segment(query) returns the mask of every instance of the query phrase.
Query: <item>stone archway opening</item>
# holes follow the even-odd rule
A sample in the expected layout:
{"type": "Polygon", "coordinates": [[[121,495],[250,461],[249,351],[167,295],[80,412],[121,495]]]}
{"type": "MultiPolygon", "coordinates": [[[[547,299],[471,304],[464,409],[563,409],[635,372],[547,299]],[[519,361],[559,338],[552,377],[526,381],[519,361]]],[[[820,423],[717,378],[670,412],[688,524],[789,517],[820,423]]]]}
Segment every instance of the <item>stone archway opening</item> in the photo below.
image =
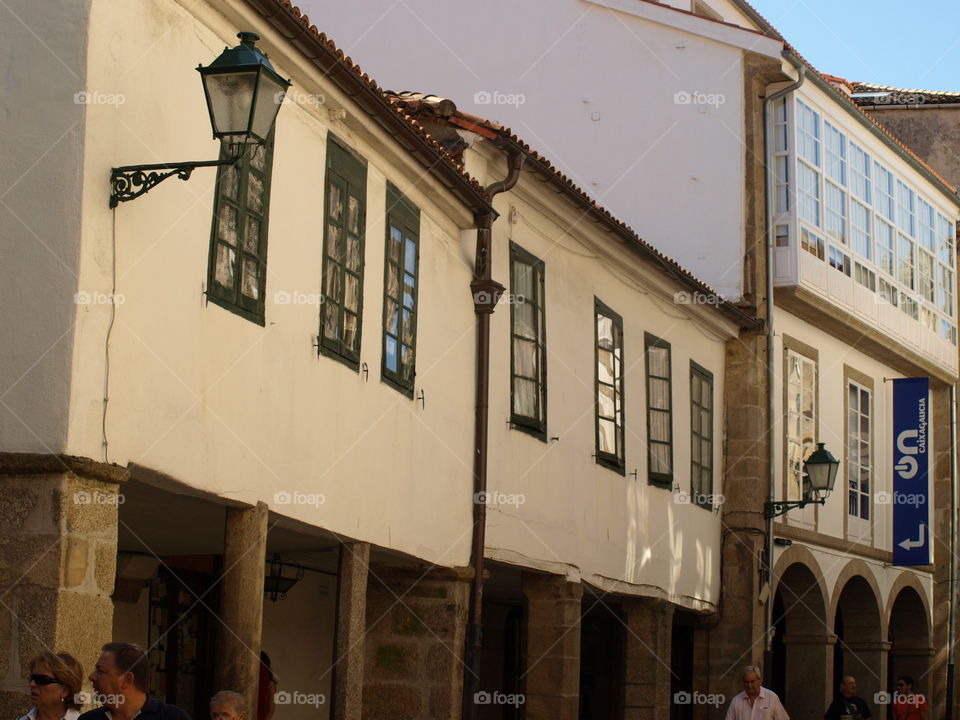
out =
{"type": "Polygon", "coordinates": [[[780,686],[781,699],[791,717],[821,717],[825,708],[824,702],[828,695],[830,659],[834,637],[826,622],[826,602],[818,581],[812,570],[804,563],[796,562],[789,566],[780,576],[774,598],[774,618],[775,635],[772,667],[766,669],[767,677],[780,686]]]}
{"type": "Polygon", "coordinates": [[[837,647],[834,656],[832,680],[832,692],[835,696],[839,691],[839,684],[845,676],[854,676],[857,682],[857,694],[873,706],[876,694],[886,689],[889,642],[885,641],[882,631],[880,607],[875,591],[868,581],[861,575],[853,575],[844,585],[839,595],[834,623],[837,647]]]}
{"type": "Polygon", "coordinates": [[[915,692],[928,694],[930,690],[928,676],[932,651],[931,646],[929,625],[925,606],[918,592],[912,587],[907,586],[899,591],[892,604],[889,621],[889,638],[890,642],[888,687],[893,688],[897,677],[901,675],[908,675],[913,678],[915,692]]]}

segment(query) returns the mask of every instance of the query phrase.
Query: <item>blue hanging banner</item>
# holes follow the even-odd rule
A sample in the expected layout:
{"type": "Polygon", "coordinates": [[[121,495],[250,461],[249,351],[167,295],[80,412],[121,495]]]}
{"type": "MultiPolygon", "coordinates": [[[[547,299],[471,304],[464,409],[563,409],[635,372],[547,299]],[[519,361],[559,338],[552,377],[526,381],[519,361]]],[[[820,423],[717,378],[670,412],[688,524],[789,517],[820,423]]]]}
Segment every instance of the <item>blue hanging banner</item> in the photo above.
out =
{"type": "Polygon", "coordinates": [[[891,498],[893,507],[893,566],[918,566],[931,564],[931,542],[929,522],[929,502],[928,481],[929,453],[928,436],[929,378],[907,378],[893,380],[893,493],[891,498]]]}

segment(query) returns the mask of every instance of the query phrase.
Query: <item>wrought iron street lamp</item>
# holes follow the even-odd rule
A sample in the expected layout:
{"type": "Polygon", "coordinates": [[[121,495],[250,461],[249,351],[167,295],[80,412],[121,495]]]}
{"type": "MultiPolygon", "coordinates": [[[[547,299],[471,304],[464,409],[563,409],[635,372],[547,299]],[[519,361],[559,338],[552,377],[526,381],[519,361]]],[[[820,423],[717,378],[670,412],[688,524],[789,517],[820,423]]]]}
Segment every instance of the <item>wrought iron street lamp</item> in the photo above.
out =
{"type": "Polygon", "coordinates": [[[290,82],[278,75],[267,58],[254,44],[260,37],[254,32],[239,32],[240,44],[233,48],[226,48],[208,67],[198,66],[202,81],[214,138],[226,141],[232,146],[243,148],[239,154],[223,160],[155,164],[117,167],[111,171],[111,184],[110,207],[116,207],[119,203],[139,197],[170,176],[176,175],[183,180],[188,180],[194,169],[202,167],[215,167],[235,164],[242,158],[244,150],[250,145],[265,142],[275,121],[290,82]]]}
{"type": "Polygon", "coordinates": [[[781,515],[794,508],[801,508],[810,503],[824,504],[827,498],[833,490],[839,467],[839,461],[824,447],[824,443],[818,443],[816,448],[804,463],[803,499],[795,501],[775,501],[765,503],[765,514],[768,518],[781,515]]]}

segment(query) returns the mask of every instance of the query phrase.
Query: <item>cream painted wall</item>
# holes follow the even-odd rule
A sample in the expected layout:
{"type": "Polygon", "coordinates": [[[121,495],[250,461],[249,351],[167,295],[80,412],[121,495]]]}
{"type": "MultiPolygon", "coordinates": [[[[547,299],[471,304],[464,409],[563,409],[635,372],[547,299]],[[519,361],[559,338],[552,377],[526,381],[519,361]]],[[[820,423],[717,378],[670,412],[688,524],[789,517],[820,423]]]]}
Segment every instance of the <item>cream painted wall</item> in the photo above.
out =
{"type": "MultiPolygon", "coordinates": [[[[442,565],[466,565],[470,545],[475,321],[469,291],[474,237],[470,216],[384,136],[247,11],[243,2],[216,2],[226,18],[203,4],[187,8],[172,0],[114,6],[95,2],[89,63],[92,80],[129,97],[122,109],[92,113],[86,159],[81,290],[110,294],[116,265],[116,292],[123,303],[80,308],[73,376],[78,392],[71,407],[69,452],[95,456],[102,448],[104,352],[110,325],[106,454],[111,463],[138,463],[201,489],[248,503],[263,499],[278,513],[442,565]],[[260,327],[204,300],[214,175],[201,169],[189,183],[170,180],[136,201],[108,211],[106,182],[111,165],[215,156],[194,63],[211,61],[239,27],[257,27],[278,71],[293,78],[300,102],[282,107],[278,122],[270,216],[266,327],[260,327]],[[276,293],[320,293],[321,212],[326,136],[332,130],[369,161],[362,360],[369,365],[370,381],[327,357],[316,357],[317,307],[277,303],[276,293]],[[379,382],[385,186],[389,177],[422,209],[418,389],[426,395],[423,407],[379,382]],[[324,495],[322,504],[283,505],[274,495],[294,491],[324,495]],[[308,95],[324,96],[321,104],[302,101],[308,95]]],[[[562,439],[548,446],[505,427],[509,409],[509,307],[504,303],[493,316],[490,489],[527,496],[519,509],[491,509],[488,554],[496,559],[564,572],[605,589],[662,596],[698,610],[716,602],[720,524],[716,514],[677,502],[675,493],[646,485],[643,331],[654,333],[673,343],[676,482],[679,490],[689,491],[689,361],[694,359],[715,375],[715,400],[722,398],[724,343],[737,329],[710,306],[675,304],[677,286],[581,219],[566,201],[525,177],[516,192],[498,197],[493,277],[508,280],[508,240],[512,238],[546,260],[550,382],[549,433],[562,439]],[[623,314],[626,334],[627,469],[638,477],[618,475],[593,463],[593,295],[623,314]],[[510,203],[520,212],[516,226],[508,221],[510,203]]],[[[468,160],[483,184],[504,177],[504,159],[483,149],[468,160]]],[[[715,414],[715,493],[721,493],[722,414],[715,414]]]]}
{"type": "MultiPolygon", "coordinates": [[[[106,418],[107,458],[116,464],[139,463],[202,489],[242,501],[266,500],[275,511],[345,535],[401,550],[442,565],[466,564],[469,550],[474,346],[474,316],[469,294],[471,234],[460,235],[467,212],[448,215],[449,198],[363,118],[332,120],[330,110],[350,103],[280,51],[270,54],[280,73],[295,78],[295,92],[324,94],[324,105],[285,104],[278,121],[270,215],[266,326],[260,327],[204,300],[214,172],[200,169],[188,183],[172,179],[112,214],[107,206],[109,168],[113,165],[216,157],[195,64],[211,62],[240,27],[258,27],[268,52],[281,45],[257,17],[241,17],[245,4],[222,5],[239,16],[229,22],[201,3],[192,12],[171,0],[138,3],[93,3],[89,65],[91,84],[128,96],[121,109],[94,108],[90,117],[85,171],[84,224],[80,289],[110,294],[115,227],[117,304],[110,340],[109,405],[106,418]],[[313,305],[278,304],[277,293],[319,294],[326,134],[331,129],[369,160],[362,361],[369,366],[369,380],[314,350],[320,311],[313,305]],[[426,398],[425,408],[380,382],[385,184],[389,176],[422,209],[418,383],[426,398]],[[325,496],[322,504],[278,505],[274,494],[295,491],[325,496]]],[[[73,379],[78,389],[71,407],[68,452],[99,458],[102,451],[104,357],[112,307],[92,304],[78,309],[73,379]]]]}
{"type": "MultiPolygon", "coordinates": [[[[776,317],[777,339],[777,376],[781,374],[784,336],[789,336],[819,350],[818,378],[818,409],[817,428],[818,438],[842,462],[834,491],[823,507],[791,511],[787,516],[787,522],[812,529],[837,538],[844,538],[844,518],[847,511],[845,439],[844,434],[845,403],[844,364],[872,377],[874,386],[874,459],[873,492],[891,492],[893,483],[891,433],[892,384],[883,379],[901,377],[900,373],[857,350],[849,340],[840,340],[814,327],[783,309],[778,309],[776,317]]],[[[872,546],[887,551],[892,551],[892,505],[873,503],[872,546]]],[[[782,458],[785,430],[774,433],[776,457],[782,458]]],[[[777,464],[778,476],[777,493],[783,493],[783,461],[777,464]]],[[[782,412],[782,385],[776,396],[779,417],[782,412]]],[[[934,512],[932,486],[929,491],[931,518],[934,512]]],[[[937,429],[934,429],[933,443],[939,443],[937,429]]]]}
{"type": "MultiPolygon", "coordinates": [[[[488,506],[487,554],[502,561],[546,569],[582,579],[599,588],[666,597],[681,605],[701,609],[716,601],[719,584],[720,516],[701,507],[680,503],[678,490],[690,492],[690,360],[714,373],[714,439],[715,494],[721,495],[723,416],[724,341],[736,333],[713,309],[675,304],[672,291],[632,255],[622,250],[571,211],[546,215],[544,207],[565,209],[525,173],[515,191],[496,202],[502,218],[495,226],[494,277],[509,285],[509,241],[515,242],[545,262],[545,303],[548,381],[547,428],[548,443],[510,427],[510,307],[500,306],[492,320],[489,489],[493,492],[524,497],[525,503],[488,506]],[[594,296],[622,315],[624,321],[626,477],[595,463],[594,410],[594,296]],[[649,332],[672,343],[675,492],[657,488],[647,483],[644,333],[649,332]]],[[[492,181],[502,170],[494,170],[484,182],[492,181]]]]}
{"type": "MultiPolygon", "coordinates": [[[[743,176],[742,49],[779,58],[779,42],[647,2],[623,0],[556,0],[520,3],[500,0],[455,8],[442,0],[415,0],[401,4],[380,0],[348,5],[314,0],[301,0],[300,5],[332,38],[388,88],[432,93],[453,99],[460,109],[506,124],[639,234],[727,296],[739,297],[741,290],[744,203],[742,182],[729,181],[743,176]],[[397,52],[396,37],[416,39],[397,52]],[[697,93],[706,97],[702,103],[682,101],[697,93]]],[[[689,0],[670,4],[690,8],[689,0]]]]}

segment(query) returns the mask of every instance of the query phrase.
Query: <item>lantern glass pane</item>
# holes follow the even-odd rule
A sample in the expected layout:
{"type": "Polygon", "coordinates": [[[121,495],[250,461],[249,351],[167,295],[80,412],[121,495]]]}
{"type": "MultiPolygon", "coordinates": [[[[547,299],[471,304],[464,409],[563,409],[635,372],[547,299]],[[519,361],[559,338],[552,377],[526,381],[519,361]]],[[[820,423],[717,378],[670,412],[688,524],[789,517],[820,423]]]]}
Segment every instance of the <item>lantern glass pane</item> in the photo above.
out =
{"type": "Polygon", "coordinates": [[[242,135],[248,132],[251,105],[257,73],[252,72],[204,74],[204,82],[207,92],[216,135],[233,134],[242,135]]]}
{"type": "Polygon", "coordinates": [[[273,77],[267,72],[261,70],[251,128],[251,132],[262,140],[267,137],[278,113],[286,90],[286,85],[273,77]]]}

